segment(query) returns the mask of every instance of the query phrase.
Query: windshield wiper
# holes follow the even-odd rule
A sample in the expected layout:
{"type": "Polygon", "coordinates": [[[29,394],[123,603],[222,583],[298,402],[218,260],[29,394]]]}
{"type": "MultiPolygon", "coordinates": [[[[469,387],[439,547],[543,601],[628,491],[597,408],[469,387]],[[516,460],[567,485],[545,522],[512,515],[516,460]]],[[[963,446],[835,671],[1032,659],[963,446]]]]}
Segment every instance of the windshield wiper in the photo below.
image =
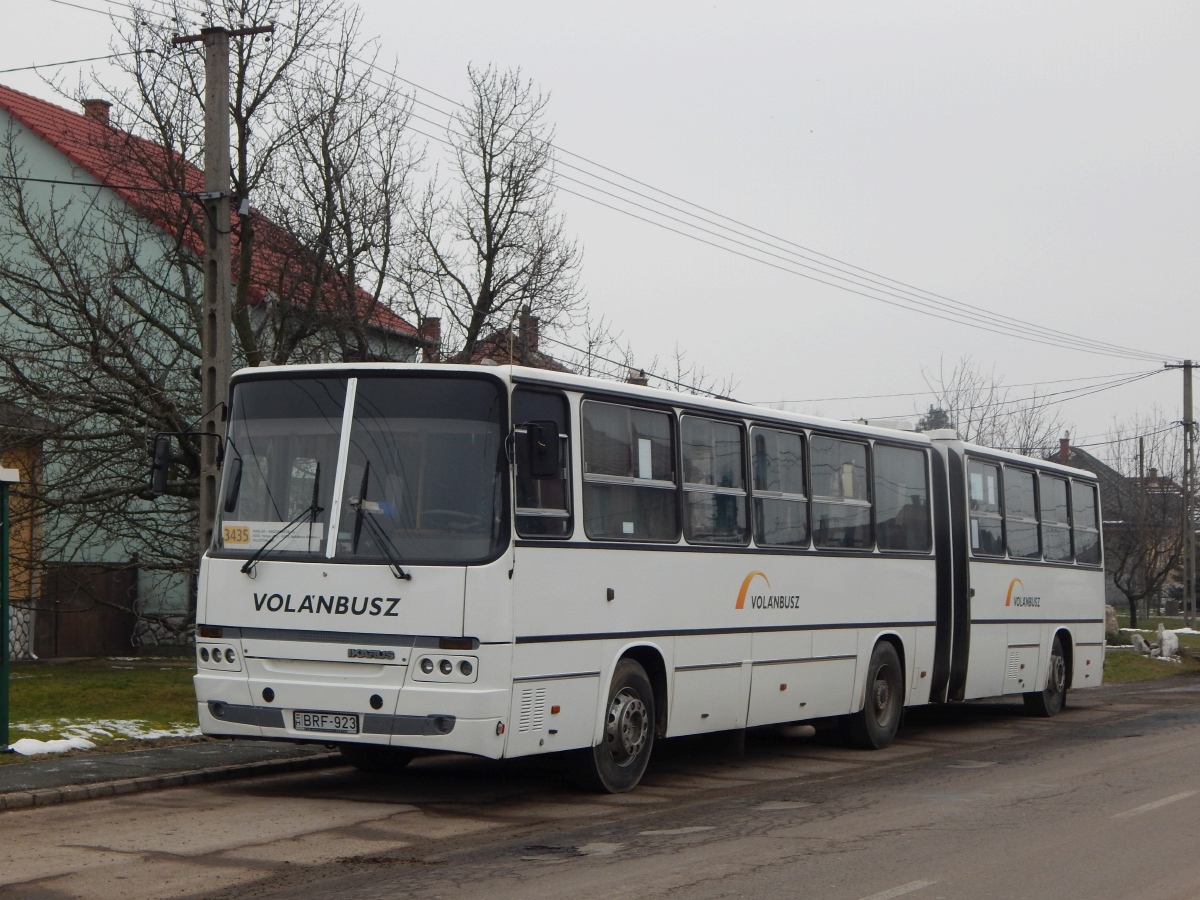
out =
{"type": "Polygon", "coordinates": [[[318,505],[319,491],[320,463],[318,460],[314,474],[313,489],[310,505],[299,513],[247,559],[239,571],[252,577],[257,563],[265,554],[268,550],[283,538],[290,535],[297,526],[308,517],[310,526],[310,545],[311,543],[311,527],[316,524],[317,518],[324,509],[318,505]]]}
{"type": "MultiPolygon", "coordinates": [[[[352,538],[352,553],[357,554],[362,528],[364,521],[388,559],[390,569],[395,577],[402,580],[411,580],[412,576],[403,569],[399,562],[400,554],[383,528],[366,514],[368,510],[366,496],[369,482],[370,464],[369,459],[365,465],[358,498],[352,505],[356,511],[355,522],[352,538]]],[[[377,510],[378,504],[372,504],[377,510]]]]}

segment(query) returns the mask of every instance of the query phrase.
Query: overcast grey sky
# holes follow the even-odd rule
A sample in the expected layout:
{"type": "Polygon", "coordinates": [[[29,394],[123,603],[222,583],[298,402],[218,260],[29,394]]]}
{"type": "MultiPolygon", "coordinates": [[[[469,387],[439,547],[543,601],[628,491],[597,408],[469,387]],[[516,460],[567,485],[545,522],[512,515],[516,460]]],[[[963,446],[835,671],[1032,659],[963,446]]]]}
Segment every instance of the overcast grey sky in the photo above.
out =
{"type": "MultiPolygon", "coordinates": [[[[553,96],[549,109],[561,147],[771,233],[929,291],[1056,329],[1154,352],[1164,360],[1200,355],[1196,291],[1200,278],[1200,6],[1194,3],[710,3],[390,2],[367,0],[364,24],[401,75],[450,98],[464,98],[468,62],[517,67],[553,96]]],[[[668,358],[676,342],[713,375],[734,375],[740,400],[801,400],[924,390],[922,371],[967,354],[1014,384],[1157,369],[1162,363],[1099,356],[1034,344],[900,310],[731,255],[564,193],[559,203],[585,252],[583,276],[591,305],[622,328],[641,362],[668,358]]],[[[112,30],[105,17],[40,0],[10,4],[0,41],[0,68],[103,54],[112,30]]],[[[1061,408],[1081,439],[1104,434],[1113,422],[1158,403],[1170,417],[1179,417],[1180,376],[1170,373],[1073,401],[1061,408]]],[[[910,414],[927,397],[809,402],[798,408],[840,418],[910,414]]],[[[53,95],[33,73],[11,73],[0,82],[47,97],[53,95]]]]}

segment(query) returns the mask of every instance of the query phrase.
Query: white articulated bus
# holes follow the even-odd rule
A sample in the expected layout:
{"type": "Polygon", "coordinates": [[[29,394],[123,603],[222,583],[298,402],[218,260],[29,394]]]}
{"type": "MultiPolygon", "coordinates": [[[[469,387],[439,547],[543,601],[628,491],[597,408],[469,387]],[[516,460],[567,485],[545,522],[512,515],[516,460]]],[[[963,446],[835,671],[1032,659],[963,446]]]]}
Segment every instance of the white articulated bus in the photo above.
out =
{"type": "Polygon", "coordinates": [[[606,381],[518,367],[350,364],[247,369],[233,377],[220,516],[199,584],[196,687],[201,728],[210,735],[337,743],[349,761],[365,769],[399,768],[418,752],[453,751],[495,758],[573,750],[596,788],[617,792],[637,785],[657,738],[837,718],[851,743],[880,749],[893,741],[904,707],[1019,693],[1034,714],[1055,715],[1069,689],[1099,685],[1103,666],[1103,577],[1097,480],[1081,470],[928,435],[861,426],[606,381]]]}

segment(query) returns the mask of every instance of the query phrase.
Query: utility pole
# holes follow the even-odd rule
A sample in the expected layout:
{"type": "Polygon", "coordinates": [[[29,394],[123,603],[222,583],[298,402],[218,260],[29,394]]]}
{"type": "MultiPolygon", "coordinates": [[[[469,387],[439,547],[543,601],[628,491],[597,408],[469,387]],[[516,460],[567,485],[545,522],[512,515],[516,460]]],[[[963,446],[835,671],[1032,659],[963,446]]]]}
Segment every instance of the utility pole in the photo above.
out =
{"type": "Polygon", "coordinates": [[[173,46],[202,42],[205,50],[205,122],[204,191],[199,197],[205,207],[205,230],[204,285],[201,327],[201,407],[204,411],[199,431],[219,436],[217,440],[201,441],[199,548],[201,555],[210,547],[217,508],[217,494],[220,474],[218,463],[227,415],[225,402],[231,370],[232,342],[231,185],[229,83],[229,37],[273,33],[274,25],[231,30],[220,27],[204,28],[200,34],[172,38],[173,46]]]}
{"type": "Polygon", "coordinates": [[[1183,499],[1183,530],[1184,596],[1185,624],[1189,627],[1194,627],[1196,619],[1196,550],[1194,514],[1194,497],[1196,477],[1194,466],[1194,429],[1192,379],[1193,361],[1185,360],[1180,364],[1168,364],[1165,368],[1180,368],[1183,373],[1183,415],[1182,420],[1184,444],[1183,499]]]}

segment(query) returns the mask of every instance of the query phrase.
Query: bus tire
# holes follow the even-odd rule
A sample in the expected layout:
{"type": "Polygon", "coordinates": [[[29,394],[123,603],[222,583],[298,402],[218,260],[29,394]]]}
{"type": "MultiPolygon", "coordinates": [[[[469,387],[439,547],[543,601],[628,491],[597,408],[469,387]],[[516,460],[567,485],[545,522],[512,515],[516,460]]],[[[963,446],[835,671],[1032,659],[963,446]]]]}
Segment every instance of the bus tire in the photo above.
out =
{"type": "Polygon", "coordinates": [[[653,748],[656,721],[653,690],[649,678],[641,665],[633,659],[623,658],[617,664],[606,703],[604,729],[601,740],[589,750],[583,751],[581,779],[585,787],[599,792],[618,793],[630,791],[638,784],[646,768],[653,748]]]}
{"type": "Polygon", "coordinates": [[[345,761],[362,772],[381,775],[396,774],[406,767],[414,757],[413,752],[400,748],[370,744],[341,744],[338,749],[345,761]]]}
{"type": "Polygon", "coordinates": [[[841,728],[844,738],[850,745],[864,749],[883,749],[891,744],[898,730],[903,710],[904,689],[901,663],[895,647],[889,641],[879,641],[873,650],[867,673],[865,697],[862,711],[842,717],[841,728]]]}
{"type": "Polygon", "coordinates": [[[1052,717],[1058,714],[1065,705],[1066,695],[1066,664],[1060,638],[1056,635],[1053,641],[1050,658],[1050,662],[1046,688],[1041,691],[1025,693],[1023,697],[1026,714],[1037,717],[1052,717]]]}

